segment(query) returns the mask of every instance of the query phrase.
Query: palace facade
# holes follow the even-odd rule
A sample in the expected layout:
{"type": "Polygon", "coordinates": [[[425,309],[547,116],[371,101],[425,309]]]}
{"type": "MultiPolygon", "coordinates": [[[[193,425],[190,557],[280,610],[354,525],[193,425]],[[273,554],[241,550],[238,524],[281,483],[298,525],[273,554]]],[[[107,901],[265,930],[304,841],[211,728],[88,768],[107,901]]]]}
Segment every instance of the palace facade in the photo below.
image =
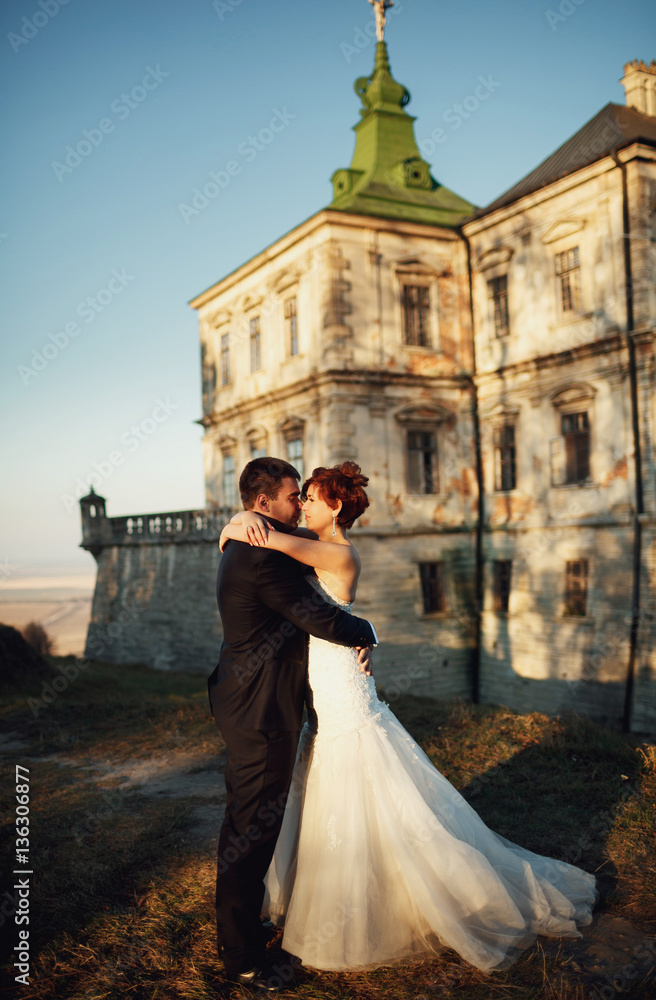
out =
{"type": "Polygon", "coordinates": [[[408,91],[392,77],[385,42],[379,41],[372,75],[355,83],[362,106],[352,164],[333,173],[333,202],[191,301],[200,324],[206,510],[107,519],[103,499],[92,493],[82,501],[84,545],[95,554],[99,568],[87,653],[111,660],[141,660],[165,667],[212,670],[221,638],[213,599],[220,524],[239,505],[238,474],[249,458],[269,454],[285,457],[306,477],[314,467],[354,459],[370,479],[371,506],[351,532],[364,563],[356,610],[374,621],[382,643],[376,653],[376,675],[391,701],[399,691],[504,703],[515,709],[574,710],[643,730],[656,727],[656,494],[654,334],[656,315],[656,63],[625,66],[626,107],[609,103],[556,152],[482,211],[436,181],[415,142],[408,91]],[[189,601],[179,593],[193,577],[189,601]]]}

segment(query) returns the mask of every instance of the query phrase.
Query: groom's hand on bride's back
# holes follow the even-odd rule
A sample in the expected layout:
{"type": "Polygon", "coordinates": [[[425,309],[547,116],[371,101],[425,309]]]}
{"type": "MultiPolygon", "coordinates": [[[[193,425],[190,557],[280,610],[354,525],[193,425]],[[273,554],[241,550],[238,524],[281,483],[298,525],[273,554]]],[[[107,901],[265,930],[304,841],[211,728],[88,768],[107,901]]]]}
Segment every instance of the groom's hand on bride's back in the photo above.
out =
{"type": "Polygon", "coordinates": [[[368,647],[353,647],[357,649],[358,653],[357,661],[360,668],[360,672],[364,673],[368,676],[373,676],[373,654],[372,647],[366,646],[368,647]]]}

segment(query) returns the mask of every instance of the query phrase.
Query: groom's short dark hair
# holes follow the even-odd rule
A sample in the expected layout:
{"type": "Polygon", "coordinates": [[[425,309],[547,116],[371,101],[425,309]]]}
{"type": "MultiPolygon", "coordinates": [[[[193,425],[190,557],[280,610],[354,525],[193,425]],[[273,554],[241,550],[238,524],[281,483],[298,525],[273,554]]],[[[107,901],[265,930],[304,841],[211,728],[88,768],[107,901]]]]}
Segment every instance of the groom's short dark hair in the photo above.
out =
{"type": "Polygon", "coordinates": [[[239,487],[242,503],[245,509],[251,509],[258,495],[264,493],[270,500],[275,500],[280,492],[283,479],[289,477],[300,480],[300,473],[287,461],[273,457],[261,457],[252,460],[245,466],[240,476],[239,487]]]}

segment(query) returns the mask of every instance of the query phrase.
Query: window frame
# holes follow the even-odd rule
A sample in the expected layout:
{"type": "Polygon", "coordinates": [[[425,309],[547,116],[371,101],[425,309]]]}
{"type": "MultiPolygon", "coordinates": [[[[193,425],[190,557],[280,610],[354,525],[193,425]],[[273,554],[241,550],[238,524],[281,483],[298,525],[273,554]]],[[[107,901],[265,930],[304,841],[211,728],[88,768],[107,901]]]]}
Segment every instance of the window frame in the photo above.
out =
{"type": "MultiPolygon", "coordinates": [[[[440,493],[440,465],[439,461],[440,451],[437,428],[428,426],[410,426],[404,428],[405,479],[406,493],[413,496],[433,496],[440,493]],[[431,490],[414,490],[411,483],[410,438],[413,434],[431,435],[434,446],[431,450],[434,457],[432,471],[431,490]]],[[[413,453],[422,452],[426,454],[426,449],[413,449],[413,453]]]]}
{"type": "Polygon", "coordinates": [[[434,309],[433,304],[432,283],[410,274],[404,274],[399,277],[400,290],[399,299],[401,314],[401,332],[402,344],[407,347],[435,350],[433,323],[432,318],[434,309]],[[412,289],[425,294],[426,303],[414,303],[413,306],[418,306],[420,311],[425,307],[425,325],[418,335],[420,339],[423,333],[425,342],[409,340],[409,335],[407,290],[412,289]]]}
{"type": "Polygon", "coordinates": [[[584,410],[568,410],[560,413],[560,434],[563,444],[563,485],[571,486],[580,484],[590,480],[591,439],[591,430],[588,408],[584,410]],[[576,429],[566,432],[564,424],[567,420],[583,417],[586,425],[583,431],[576,429]],[[580,439],[586,440],[586,451],[584,462],[585,475],[580,474],[580,439]],[[570,475],[571,471],[575,475],[570,475]]]}
{"type": "Polygon", "coordinates": [[[517,488],[517,456],[516,433],[516,420],[507,419],[494,425],[493,432],[494,493],[509,492],[517,488]],[[512,486],[503,485],[504,468],[506,470],[508,462],[504,462],[504,452],[507,448],[512,450],[510,462],[512,486]],[[512,442],[500,442],[496,439],[508,430],[512,430],[512,442]]]}
{"type": "Polygon", "coordinates": [[[232,380],[230,348],[230,333],[227,331],[221,333],[219,342],[220,350],[220,360],[221,388],[231,384],[232,380]]]}
{"type": "Polygon", "coordinates": [[[444,562],[440,560],[432,560],[426,561],[422,560],[418,562],[421,595],[423,611],[423,615],[443,614],[447,612],[446,589],[444,571],[444,562]],[[438,607],[433,607],[431,597],[436,595],[438,607]],[[430,570],[435,570],[434,578],[430,574],[430,570]]]}
{"type": "Polygon", "coordinates": [[[512,587],[512,559],[493,559],[492,564],[492,607],[495,612],[502,613],[508,613],[510,598],[512,587]],[[507,570],[507,574],[504,580],[503,575],[507,570]],[[500,569],[504,566],[504,570],[500,569]]]}
{"type": "Polygon", "coordinates": [[[259,313],[249,317],[249,335],[250,357],[250,373],[252,374],[262,370],[261,333],[261,316],[259,313]],[[256,357],[257,363],[254,367],[254,345],[256,350],[256,357]]]}
{"type": "Polygon", "coordinates": [[[565,561],[565,589],[563,613],[563,617],[582,618],[588,618],[588,612],[590,569],[589,559],[585,557],[577,557],[565,561]],[[575,572],[574,567],[581,566],[583,571],[575,572]],[[583,610],[577,610],[577,603],[579,608],[583,610]],[[583,585],[579,586],[582,579],[583,585]]]}
{"type": "Polygon", "coordinates": [[[559,316],[566,318],[578,316],[582,310],[582,280],[580,243],[555,252],[554,257],[554,274],[556,282],[559,316]],[[574,263],[570,264],[569,259],[570,255],[574,255],[574,263]],[[573,275],[573,280],[569,277],[573,275]]]}
{"type": "Polygon", "coordinates": [[[222,488],[223,505],[232,509],[238,507],[240,499],[238,485],[236,475],[236,467],[235,456],[233,452],[223,452],[222,457],[221,484],[222,488]],[[226,490],[226,478],[229,473],[232,477],[231,490],[226,490]],[[232,461],[232,468],[227,468],[226,463],[232,461]]]}
{"type": "Polygon", "coordinates": [[[292,294],[287,294],[282,300],[285,343],[285,357],[290,358],[300,356],[300,347],[298,323],[298,295],[295,290],[292,294]],[[291,303],[294,303],[292,310],[291,303]]]}
{"type": "Polygon", "coordinates": [[[487,277],[488,308],[491,327],[494,333],[494,339],[504,339],[510,336],[509,292],[508,287],[508,271],[487,277]],[[498,307],[500,301],[504,302],[504,311],[505,324],[498,322],[499,315],[501,311],[498,307]],[[494,287],[497,282],[505,282],[505,286],[503,290],[503,298],[498,294],[498,290],[494,287]]]}
{"type": "Polygon", "coordinates": [[[300,484],[302,485],[305,479],[305,437],[302,429],[298,429],[285,435],[285,451],[286,459],[300,474],[300,484]],[[290,455],[290,446],[297,441],[300,441],[300,464],[297,458],[290,455]]]}

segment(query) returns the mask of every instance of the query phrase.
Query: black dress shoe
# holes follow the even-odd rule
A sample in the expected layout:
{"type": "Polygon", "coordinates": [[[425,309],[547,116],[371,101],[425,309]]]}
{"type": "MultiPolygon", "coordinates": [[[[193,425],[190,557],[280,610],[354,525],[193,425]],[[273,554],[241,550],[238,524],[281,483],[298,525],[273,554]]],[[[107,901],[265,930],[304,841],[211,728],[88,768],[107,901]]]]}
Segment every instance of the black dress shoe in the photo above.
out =
{"type": "Polygon", "coordinates": [[[282,981],[267,969],[256,965],[254,968],[232,976],[231,979],[236,984],[249,989],[262,996],[274,996],[280,993],[284,986],[277,984],[282,981]]]}

